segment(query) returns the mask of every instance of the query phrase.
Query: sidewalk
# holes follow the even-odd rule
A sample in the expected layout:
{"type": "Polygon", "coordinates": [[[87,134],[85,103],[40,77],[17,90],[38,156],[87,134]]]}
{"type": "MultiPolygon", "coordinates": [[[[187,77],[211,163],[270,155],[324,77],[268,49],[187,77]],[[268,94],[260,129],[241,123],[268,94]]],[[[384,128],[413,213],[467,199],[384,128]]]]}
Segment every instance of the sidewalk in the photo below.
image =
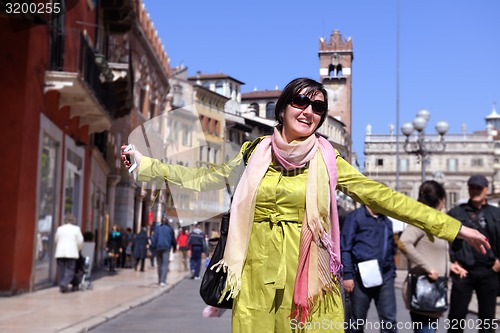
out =
{"type": "Polygon", "coordinates": [[[174,254],[170,264],[166,287],[162,288],[157,284],[158,280],[156,268],[152,268],[148,259],[145,272],[140,272],[133,269],[119,269],[115,275],[107,272],[100,272],[99,277],[93,279],[93,288],[89,290],[73,292],[64,294],[60,293],[58,287],[54,287],[13,297],[0,298],[0,332],[19,333],[47,333],[52,332],[71,333],[84,332],[124,312],[141,305],[167,292],[183,279],[189,276],[189,272],[179,272],[177,261],[178,255],[174,254]]]}
{"type": "MultiPolygon", "coordinates": [[[[174,255],[170,265],[166,288],[160,288],[157,284],[157,275],[156,268],[152,268],[148,260],[146,264],[146,272],[137,272],[132,269],[120,269],[114,276],[106,272],[101,273],[102,276],[93,280],[93,289],[63,294],[55,287],[34,292],[6,298],[0,298],[0,332],[19,333],[74,333],[85,332],[131,309],[146,303],[159,296],[166,293],[183,279],[189,276],[189,272],[179,272],[177,261],[178,256],[174,255]]],[[[400,297],[401,287],[406,275],[406,270],[397,271],[396,288],[397,297],[400,297]]],[[[477,313],[477,304],[474,298],[470,307],[470,312],[477,313]]],[[[500,306],[497,306],[497,318],[500,318],[500,306]]]]}

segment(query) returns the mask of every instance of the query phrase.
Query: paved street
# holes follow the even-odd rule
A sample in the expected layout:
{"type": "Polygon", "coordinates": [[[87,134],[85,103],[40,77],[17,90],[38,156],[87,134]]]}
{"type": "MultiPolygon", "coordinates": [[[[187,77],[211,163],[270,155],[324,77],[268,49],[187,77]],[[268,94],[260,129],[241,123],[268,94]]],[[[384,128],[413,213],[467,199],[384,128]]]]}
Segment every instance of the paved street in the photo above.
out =
{"type": "Polygon", "coordinates": [[[202,318],[202,312],[205,306],[198,293],[200,280],[195,280],[185,279],[170,291],[157,298],[118,317],[90,331],[94,333],[137,332],[157,333],[155,332],[190,333],[200,332],[207,333],[230,333],[231,311],[227,310],[221,318],[202,318]]]}
{"type": "MultiPolygon", "coordinates": [[[[139,332],[146,329],[149,333],[164,332],[189,333],[197,332],[212,333],[230,333],[231,312],[227,310],[221,318],[202,318],[202,312],[205,306],[198,293],[200,281],[196,280],[185,279],[175,286],[172,290],[141,306],[133,309],[121,315],[90,331],[94,333],[139,332]]],[[[398,306],[398,317],[399,333],[408,333],[412,332],[410,316],[403,303],[401,296],[401,288],[396,290],[398,306]]],[[[366,322],[373,327],[367,327],[365,333],[378,333],[378,317],[373,302],[366,322]]],[[[445,333],[444,320],[440,320],[438,333],[445,333]]],[[[476,317],[471,314],[469,318],[471,325],[476,317]]],[[[398,288],[401,284],[401,276],[396,283],[398,288]]],[[[465,332],[476,332],[476,330],[466,329],[465,332]]],[[[405,272],[399,271],[400,275],[405,272]]]]}

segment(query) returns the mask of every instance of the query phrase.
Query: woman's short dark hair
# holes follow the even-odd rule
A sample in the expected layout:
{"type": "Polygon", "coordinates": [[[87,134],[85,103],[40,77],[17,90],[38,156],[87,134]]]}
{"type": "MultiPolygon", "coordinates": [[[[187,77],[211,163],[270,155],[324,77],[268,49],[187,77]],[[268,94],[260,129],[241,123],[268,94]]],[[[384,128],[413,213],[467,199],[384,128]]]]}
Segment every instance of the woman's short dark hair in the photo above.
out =
{"type": "MultiPolygon", "coordinates": [[[[277,126],[280,131],[282,129],[284,112],[285,108],[298,93],[305,89],[303,94],[309,97],[313,96],[318,92],[322,93],[323,95],[327,111],[328,109],[328,98],[326,90],[322,84],[314,80],[307,78],[297,78],[288,83],[282,92],[276,104],[275,109],[275,119],[278,124],[277,126]]],[[[322,116],[316,130],[320,127],[325,120],[328,112],[324,112],[326,113],[322,116]]]]}
{"type": "Polygon", "coordinates": [[[422,183],[419,189],[418,201],[427,205],[434,208],[437,208],[441,200],[446,199],[446,192],[443,186],[439,183],[433,180],[429,180],[431,181],[426,181],[422,183]]]}

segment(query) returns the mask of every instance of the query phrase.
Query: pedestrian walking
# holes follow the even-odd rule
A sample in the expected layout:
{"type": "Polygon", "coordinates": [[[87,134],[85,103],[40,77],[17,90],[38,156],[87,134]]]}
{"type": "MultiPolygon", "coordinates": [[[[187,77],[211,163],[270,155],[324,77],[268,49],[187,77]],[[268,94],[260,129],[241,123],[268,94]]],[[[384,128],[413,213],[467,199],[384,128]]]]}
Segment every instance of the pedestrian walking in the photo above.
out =
{"type": "Polygon", "coordinates": [[[123,244],[122,235],[117,224],[112,226],[112,229],[108,236],[106,244],[106,250],[108,257],[108,266],[109,272],[114,272],[118,266],[121,254],[123,253],[122,244],[123,244]]]}
{"type": "Polygon", "coordinates": [[[188,270],[188,240],[189,236],[185,229],[181,228],[179,231],[179,235],[177,237],[178,250],[180,251],[181,255],[181,260],[182,264],[181,266],[184,272],[188,270]]]}
{"type": "Polygon", "coordinates": [[[147,248],[149,244],[149,238],[147,235],[147,230],[144,226],[133,238],[132,243],[132,253],[134,260],[134,270],[138,271],[137,270],[140,263],[140,271],[143,272],[145,271],[145,260],[147,256],[147,248]]]}
{"type": "Polygon", "coordinates": [[[83,236],[79,226],[76,225],[76,219],[73,215],[69,214],[64,217],[64,224],[58,227],[55,236],[55,256],[57,264],[58,274],[58,285],[61,292],[64,293],[68,292],[68,286],[73,281],[75,274],[77,261],[80,256],[80,252],[83,246],[83,236]]]}
{"type": "Polygon", "coordinates": [[[122,246],[123,251],[122,251],[120,268],[132,268],[132,245],[133,235],[131,227],[127,227],[125,233],[122,238],[123,241],[122,246]]]}
{"type": "Polygon", "coordinates": [[[191,253],[190,257],[191,271],[192,274],[190,278],[193,279],[200,279],[200,273],[202,256],[206,251],[206,244],[205,237],[203,232],[200,228],[201,223],[198,223],[193,231],[189,233],[188,246],[191,253]]]}
{"type": "Polygon", "coordinates": [[[482,252],[489,246],[485,236],[465,226],[461,228],[460,222],[366,177],[344,160],[328,141],[315,132],[328,116],[328,94],[322,84],[307,78],[292,80],[284,89],[275,106],[276,125],[273,135],[259,138],[243,144],[239,153],[229,162],[207,168],[193,168],[165,163],[145,156],[135,149],[122,153],[122,159],[126,168],[132,166],[125,157],[132,154],[138,166],[136,170],[139,181],[165,180],[184,188],[199,191],[216,188],[224,189],[231,172],[242,164],[246,167],[233,196],[227,241],[223,258],[214,269],[223,269],[228,275],[222,297],[233,297],[232,332],[296,332],[308,326],[311,332],[326,328],[317,326],[327,322],[327,331],[343,332],[344,314],[340,291],[342,272],[336,190],[340,190],[377,212],[416,225],[437,236],[451,241],[457,237],[466,239],[482,252]]]}
{"type": "Polygon", "coordinates": [[[157,259],[158,283],[161,287],[165,287],[169,266],[170,252],[171,250],[176,251],[176,247],[177,245],[174,232],[170,225],[169,225],[166,217],[163,217],[162,224],[156,227],[153,234],[151,247],[154,252],[157,259]]]}

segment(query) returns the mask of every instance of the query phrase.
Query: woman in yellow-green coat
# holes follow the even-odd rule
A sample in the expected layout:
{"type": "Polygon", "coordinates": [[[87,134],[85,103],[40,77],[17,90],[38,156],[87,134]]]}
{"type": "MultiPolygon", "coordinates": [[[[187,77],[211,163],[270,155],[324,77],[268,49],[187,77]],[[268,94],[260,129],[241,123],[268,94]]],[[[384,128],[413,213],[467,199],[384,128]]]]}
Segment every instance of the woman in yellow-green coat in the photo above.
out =
{"type": "Polygon", "coordinates": [[[138,165],[138,180],[145,181],[164,178],[171,184],[197,191],[225,188],[226,177],[231,177],[232,171],[242,163],[243,155],[251,146],[246,167],[236,189],[231,207],[230,227],[224,256],[219,265],[228,271],[225,293],[234,298],[232,317],[232,332],[293,332],[344,331],[344,316],[339,283],[342,277],[342,266],[340,260],[339,231],[336,201],[336,189],[378,212],[409,223],[441,238],[451,241],[457,237],[464,238],[482,252],[489,245],[485,237],[476,231],[462,226],[459,221],[365,177],[339,156],[330,144],[315,132],[327,118],[328,108],[327,92],[321,84],[311,79],[300,78],[292,81],[286,86],[276,104],[275,117],[277,123],[273,135],[257,139],[255,143],[245,143],[236,157],[227,163],[208,168],[190,168],[165,164],[144,156],[136,150],[124,152],[122,158],[126,167],[131,167],[125,155],[133,155],[138,165]]]}

